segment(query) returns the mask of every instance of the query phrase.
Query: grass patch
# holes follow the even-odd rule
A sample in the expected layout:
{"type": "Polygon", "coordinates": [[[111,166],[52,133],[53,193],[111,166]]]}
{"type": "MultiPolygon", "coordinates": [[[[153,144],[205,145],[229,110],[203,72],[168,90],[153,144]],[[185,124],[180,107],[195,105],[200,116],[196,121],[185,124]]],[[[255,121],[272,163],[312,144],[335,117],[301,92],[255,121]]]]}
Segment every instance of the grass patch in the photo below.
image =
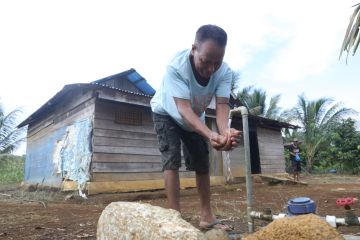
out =
{"type": "Polygon", "coordinates": [[[0,155],[0,184],[6,184],[19,183],[23,180],[24,176],[24,166],[25,158],[24,156],[4,155],[0,155]]]}

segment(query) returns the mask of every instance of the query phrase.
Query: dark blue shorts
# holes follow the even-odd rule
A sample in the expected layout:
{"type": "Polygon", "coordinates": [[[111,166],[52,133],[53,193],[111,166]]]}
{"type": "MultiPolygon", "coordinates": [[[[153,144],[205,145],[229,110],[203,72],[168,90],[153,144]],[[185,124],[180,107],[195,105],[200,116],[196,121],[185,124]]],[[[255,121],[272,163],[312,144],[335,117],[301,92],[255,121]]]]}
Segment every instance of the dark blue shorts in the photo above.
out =
{"type": "Polygon", "coordinates": [[[301,163],[300,161],[292,160],[293,173],[294,172],[299,172],[300,174],[301,170],[301,163]]]}
{"type": "Polygon", "coordinates": [[[195,171],[199,173],[209,173],[209,153],[207,140],[200,135],[194,132],[190,132],[183,129],[169,116],[153,113],[153,117],[154,127],[157,134],[158,143],[162,161],[162,170],[178,170],[181,166],[181,146],[182,146],[186,169],[190,171],[195,171]]]}

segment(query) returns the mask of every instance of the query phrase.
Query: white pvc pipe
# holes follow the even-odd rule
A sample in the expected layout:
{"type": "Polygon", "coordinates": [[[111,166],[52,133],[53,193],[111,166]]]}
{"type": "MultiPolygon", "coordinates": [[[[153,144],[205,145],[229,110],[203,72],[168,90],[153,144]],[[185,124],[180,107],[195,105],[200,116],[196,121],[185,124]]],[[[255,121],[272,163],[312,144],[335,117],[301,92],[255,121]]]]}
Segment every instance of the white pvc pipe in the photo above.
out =
{"type": "MultiPolygon", "coordinates": [[[[357,223],[347,221],[345,218],[336,218],[336,216],[332,216],[328,215],[325,217],[320,217],[322,218],[333,227],[344,226],[352,226],[356,225],[356,226],[360,225],[360,217],[354,217],[358,219],[357,223]]],[[[270,221],[286,217],[288,217],[290,216],[284,213],[281,213],[277,215],[267,215],[263,212],[253,211],[250,214],[251,218],[256,219],[266,220],[270,221]]]]}
{"type": "Polygon", "coordinates": [[[233,116],[233,115],[237,113],[241,113],[243,126],[243,132],[244,144],[245,154],[246,176],[246,182],[247,204],[247,212],[248,226],[248,230],[251,234],[254,230],[253,218],[249,215],[252,211],[252,206],[253,202],[252,195],[252,186],[251,169],[250,148],[249,134],[248,115],[248,111],[246,107],[242,106],[237,108],[230,110],[229,115],[230,120],[233,116]]]}

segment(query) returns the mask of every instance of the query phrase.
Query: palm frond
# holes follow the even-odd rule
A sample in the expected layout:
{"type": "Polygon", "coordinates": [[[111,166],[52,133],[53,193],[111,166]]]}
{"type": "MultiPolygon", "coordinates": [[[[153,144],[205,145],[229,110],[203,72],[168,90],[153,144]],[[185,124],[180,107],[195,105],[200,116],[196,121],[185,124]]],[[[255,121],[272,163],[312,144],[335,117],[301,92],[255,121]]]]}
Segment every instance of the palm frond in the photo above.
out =
{"type": "Polygon", "coordinates": [[[270,100],[269,106],[265,113],[265,117],[269,118],[274,119],[278,118],[280,115],[281,108],[277,106],[280,100],[280,94],[277,95],[273,96],[270,100]]]}
{"type": "Polygon", "coordinates": [[[22,113],[21,109],[17,109],[13,111],[6,115],[5,116],[1,107],[0,109],[0,153],[11,153],[20,143],[24,141],[26,130],[25,128],[19,128],[21,129],[16,128],[20,114],[22,113]]]}
{"type": "Polygon", "coordinates": [[[355,7],[354,11],[351,16],[350,19],[344,38],[341,48],[340,52],[339,59],[341,58],[343,52],[346,51],[347,53],[346,61],[351,48],[353,48],[353,54],[351,55],[354,55],[358,47],[360,40],[359,32],[360,26],[360,3],[353,6],[354,7],[355,7]]]}

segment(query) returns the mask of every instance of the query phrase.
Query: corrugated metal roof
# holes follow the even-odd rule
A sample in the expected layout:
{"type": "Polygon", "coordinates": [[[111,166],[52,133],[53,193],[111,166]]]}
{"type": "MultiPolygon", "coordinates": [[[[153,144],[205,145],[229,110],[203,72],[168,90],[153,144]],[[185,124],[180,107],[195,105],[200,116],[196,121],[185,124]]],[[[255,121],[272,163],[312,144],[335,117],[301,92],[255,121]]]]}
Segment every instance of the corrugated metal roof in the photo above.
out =
{"type": "Polygon", "coordinates": [[[92,82],[90,83],[89,84],[89,85],[93,85],[98,87],[101,88],[105,88],[112,89],[117,91],[131,94],[136,95],[142,96],[150,98],[152,98],[152,95],[145,94],[139,93],[134,92],[122,89],[109,86],[100,84],[101,83],[92,82]]]}
{"type": "Polygon", "coordinates": [[[155,94],[155,91],[147,82],[135,69],[132,68],[128,70],[114,75],[91,82],[92,83],[98,84],[105,85],[106,82],[113,80],[126,80],[130,82],[138,89],[146,95],[150,95],[151,96],[155,94]]]}
{"type": "MultiPolygon", "coordinates": [[[[248,115],[248,119],[253,123],[255,123],[260,126],[269,127],[281,128],[296,129],[300,128],[299,126],[276,120],[263,117],[255,115],[249,114],[248,115]]],[[[215,109],[207,108],[206,111],[206,116],[209,117],[215,118],[216,116],[216,111],[215,109]]],[[[233,117],[233,119],[237,119],[238,121],[242,121],[242,117],[237,115],[233,117]]]]}

